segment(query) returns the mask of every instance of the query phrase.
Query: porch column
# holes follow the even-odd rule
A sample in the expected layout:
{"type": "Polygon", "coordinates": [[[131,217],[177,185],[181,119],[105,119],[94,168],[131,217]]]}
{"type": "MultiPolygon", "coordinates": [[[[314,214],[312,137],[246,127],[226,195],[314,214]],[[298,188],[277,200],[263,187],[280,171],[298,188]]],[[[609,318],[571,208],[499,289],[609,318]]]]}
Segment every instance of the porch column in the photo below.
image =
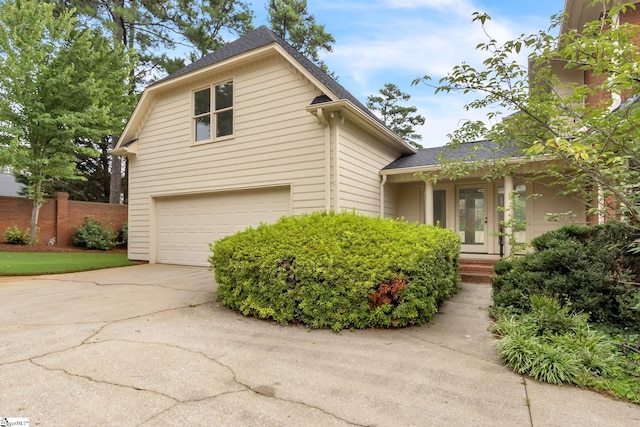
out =
{"type": "Polygon", "coordinates": [[[425,224],[432,225],[434,224],[433,200],[433,183],[430,181],[425,181],[425,224]]]}
{"type": "Polygon", "coordinates": [[[606,202],[604,192],[601,186],[599,184],[598,189],[598,215],[597,213],[598,224],[602,224],[606,222],[605,216],[606,210],[606,202]]]}
{"type": "Polygon", "coordinates": [[[505,176],[504,181],[504,199],[505,203],[504,210],[504,222],[506,225],[504,230],[505,236],[503,240],[504,244],[504,256],[509,256],[511,253],[511,247],[510,238],[513,231],[510,225],[513,218],[512,192],[514,191],[513,178],[512,176],[505,176]]]}

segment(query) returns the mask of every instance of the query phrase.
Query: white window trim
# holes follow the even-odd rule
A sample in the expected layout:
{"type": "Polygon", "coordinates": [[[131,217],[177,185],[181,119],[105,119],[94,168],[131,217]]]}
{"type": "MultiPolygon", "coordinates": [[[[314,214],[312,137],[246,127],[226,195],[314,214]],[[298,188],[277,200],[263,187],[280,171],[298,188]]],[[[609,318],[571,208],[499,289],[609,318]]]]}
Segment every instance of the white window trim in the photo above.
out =
{"type": "Polygon", "coordinates": [[[235,79],[229,78],[207,85],[196,88],[191,92],[190,107],[190,117],[191,141],[192,145],[199,145],[223,141],[233,139],[236,130],[235,123],[235,114],[233,115],[232,130],[232,134],[216,137],[217,127],[216,115],[226,111],[233,111],[236,105],[235,90],[235,79]],[[215,110],[215,87],[227,83],[233,83],[232,106],[219,110],[215,110]],[[210,89],[210,112],[197,115],[194,114],[195,98],[196,93],[210,89]],[[208,139],[196,140],[196,118],[205,116],[208,114],[211,121],[210,136],[208,139]]]}

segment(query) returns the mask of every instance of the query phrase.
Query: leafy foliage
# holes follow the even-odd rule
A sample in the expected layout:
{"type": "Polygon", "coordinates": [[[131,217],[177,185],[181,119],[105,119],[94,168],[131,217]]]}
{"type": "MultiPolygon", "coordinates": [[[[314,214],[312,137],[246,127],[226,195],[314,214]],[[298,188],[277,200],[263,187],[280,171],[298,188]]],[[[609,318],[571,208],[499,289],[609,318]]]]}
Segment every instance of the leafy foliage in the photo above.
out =
{"type": "Polygon", "coordinates": [[[554,384],[565,383],[574,383],[587,386],[589,377],[611,376],[618,368],[614,348],[605,335],[589,328],[586,314],[571,314],[568,307],[560,305],[558,301],[545,296],[531,296],[531,312],[518,316],[501,316],[492,330],[502,337],[497,344],[500,358],[516,372],[529,375],[536,379],[554,384]]]}
{"type": "Polygon", "coordinates": [[[640,255],[629,253],[628,248],[637,237],[637,230],[620,223],[609,223],[597,226],[586,226],[576,225],[566,226],[533,239],[532,244],[534,252],[508,260],[501,260],[495,267],[496,274],[492,279],[494,309],[523,313],[530,311],[530,298],[535,295],[555,296],[564,304],[570,303],[574,309],[588,314],[590,321],[635,329],[640,328],[640,288],[637,284],[640,280],[640,255]]]}
{"type": "Polygon", "coordinates": [[[76,230],[73,240],[74,245],[87,248],[88,249],[109,250],[118,245],[117,236],[118,233],[114,231],[104,227],[99,223],[90,217],[86,217],[82,226],[76,230]]]}
{"type": "Polygon", "coordinates": [[[417,148],[423,148],[417,141],[422,139],[421,135],[415,131],[414,126],[424,125],[425,121],[424,117],[416,113],[418,109],[414,106],[403,106],[398,103],[407,101],[412,97],[407,93],[402,92],[397,85],[390,83],[386,83],[383,88],[379,90],[379,95],[372,95],[368,96],[366,105],[369,109],[379,112],[385,125],[395,132],[399,136],[407,142],[417,148]]]}
{"type": "Polygon", "coordinates": [[[136,68],[135,83],[143,83],[147,80],[157,78],[157,71],[171,73],[185,66],[185,59],[193,61],[219,48],[225,44],[224,36],[229,32],[243,35],[253,29],[252,22],[254,15],[248,3],[238,0],[202,0],[190,1],[174,0],[158,2],[154,1],[111,0],[98,2],[90,0],[56,0],[59,10],[65,11],[74,8],[76,15],[91,26],[97,26],[112,34],[119,44],[135,50],[138,60],[136,68]],[[188,52],[187,57],[175,53],[178,48],[188,52]]]}
{"type": "Polygon", "coordinates": [[[128,223],[123,223],[118,234],[118,245],[120,245],[124,247],[127,247],[128,243],[128,223]]]}
{"type": "Polygon", "coordinates": [[[321,69],[326,72],[327,68],[323,61],[320,60],[319,51],[331,52],[333,43],[335,43],[334,37],[325,31],[324,25],[317,24],[314,15],[308,13],[307,0],[270,0],[267,8],[269,15],[269,21],[272,30],[279,36],[288,42],[296,49],[312,61],[319,65],[321,69]]]}
{"type": "MultiPolygon", "coordinates": [[[[487,56],[480,67],[467,64],[456,65],[449,74],[434,85],[436,92],[449,93],[454,92],[478,94],[478,98],[467,104],[465,108],[487,111],[488,125],[481,121],[469,121],[450,136],[453,145],[480,139],[494,140],[501,149],[515,146],[523,157],[533,160],[556,159],[531,178],[549,180],[563,194],[570,194],[586,202],[602,215],[629,218],[640,227],[640,191],[636,188],[640,178],[640,146],[637,142],[640,136],[640,69],[634,65],[640,63],[639,26],[624,18],[634,13],[635,5],[603,1],[591,2],[609,11],[600,19],[576,28],[563,27],[557,36],[544,32],[522,36],[501,44],[491,37],[476,48],[487,56]],[[612,196],[618,202],[608,206],[596,203],[598,190],[603,201],[612,196]],[[529,51],[528,63],[518,63],[518,53],[529,51]],[[500,120],[502,112],[509,114],[508,120],[500,120]],[[570,79],[560,80],[558,74],[569,75],[570,79]]],[[[488,177],[518,174],[518,168],[507,162],[485,162],[488,177]]],[[[441,175],[460,170],[459,162],[445,162],[441,175]]],[[[473,19],[485,28],[490,16],[475,12],[473,19]]],[[[564,23],[564,16],[554,16],[551,27],[555,30],[564,23]]],[[[470,163],[466,166],[467,174],[479,167],[470,163]]],[[[429,83],[429,75],[413,82],[429,83]]]]}
{"type": "Polygon", "coordinates": [[[569,305],[562,306],[558,300],[550,297],[531,295],[530,300],[530,310],[520,315],[502,313],[492,328],[493,332],[500,336],[497,346],[500,359],[516,372],[529,375],[538,380],[555,384],[570,383],[603,391],[640,404],[640,351],[634,352],[635,347],[627,345],[629,336],[625,338],[619,333],[612,334],[604,329],[592,327],[587,323],[588,315],[572,313],[569,305]]]}
{"type": "Polygon", "coordinates": [[[0,141],[0,164],[12,165],[14,173],[24,175],[28,184],[29,196],[34,202],[31,224],[30,244],[34,244],[39,210],[46,194],[43,187],[52,180],[61,179],[67,180],[82,179],[76,168],[76,161],[79,155],[95,155],[92,149],[74,144],[74,138],[94,139],[119,131],[122,125],[122,119],[129,112],[132,100],[127,96],[126,85],[131,67],[129,51],[111,44],[111,40],[95,29],[79,29],[78,21],[68,12],[55,14],[53,4],[22,0],[10,0],[0,4],[0,141]]]}
{"type": "Polygon", "coordinates": [[[458,263],[460,246],[458,238],[452,231],[436,227],[363,216],[351,213],[316,213],[297,217],[283,217],[276,224],[259,226],[224,238],[211,245],[212,253],[210,259],[218,285],[218,298],[221,303],[246,315],[275,320],[283,324],[301,322],[312,328],[330,327],[335,330],[376,326],[393,327],[421,324],[430,320],[439,304],[456,292],[459,286],[458,263]]]}
{"type": "Polygon", "coordinates": [[[26,229],[25,231],[21,231],[16,225],[6,228],[8,229],[2,234],[6,242],[11,244],[24,245],[28,244],[30,239],[30,230],[26,229]]]}

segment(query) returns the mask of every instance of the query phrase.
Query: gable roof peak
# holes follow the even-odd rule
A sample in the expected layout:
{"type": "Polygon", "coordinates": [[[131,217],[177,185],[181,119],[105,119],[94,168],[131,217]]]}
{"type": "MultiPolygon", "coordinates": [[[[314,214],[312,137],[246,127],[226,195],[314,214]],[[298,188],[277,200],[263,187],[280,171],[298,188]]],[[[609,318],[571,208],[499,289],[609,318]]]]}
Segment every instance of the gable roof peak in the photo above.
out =
{"type": "Polygon", "coordinates": [[[185,75],[189,73],[251,50],[273,43],[280,43],[285,41],[280,38],[264,24],[256,29],[210,53],[163,78],[156,81],[151,86],[185,75]]]}

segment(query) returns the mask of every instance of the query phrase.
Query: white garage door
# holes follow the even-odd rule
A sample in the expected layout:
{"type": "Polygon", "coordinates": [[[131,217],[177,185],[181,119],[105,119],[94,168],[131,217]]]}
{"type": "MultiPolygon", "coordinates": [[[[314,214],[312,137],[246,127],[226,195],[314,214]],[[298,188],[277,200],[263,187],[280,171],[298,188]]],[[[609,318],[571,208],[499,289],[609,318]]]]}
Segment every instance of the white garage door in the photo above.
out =
{"type": "Polygon", "coordinates": [[[220,238],[244,229],[249,226],[257,226],[260,222],[273,223],[283,215],[290,215],[290,187],[279,187],[266,189],[237,191],[205,194],[194,196],[166,197],[157,199],[156,210],[157,263],[203,266],[208,266],[207,258],[211,255],[209,244],[220,238]]]}

